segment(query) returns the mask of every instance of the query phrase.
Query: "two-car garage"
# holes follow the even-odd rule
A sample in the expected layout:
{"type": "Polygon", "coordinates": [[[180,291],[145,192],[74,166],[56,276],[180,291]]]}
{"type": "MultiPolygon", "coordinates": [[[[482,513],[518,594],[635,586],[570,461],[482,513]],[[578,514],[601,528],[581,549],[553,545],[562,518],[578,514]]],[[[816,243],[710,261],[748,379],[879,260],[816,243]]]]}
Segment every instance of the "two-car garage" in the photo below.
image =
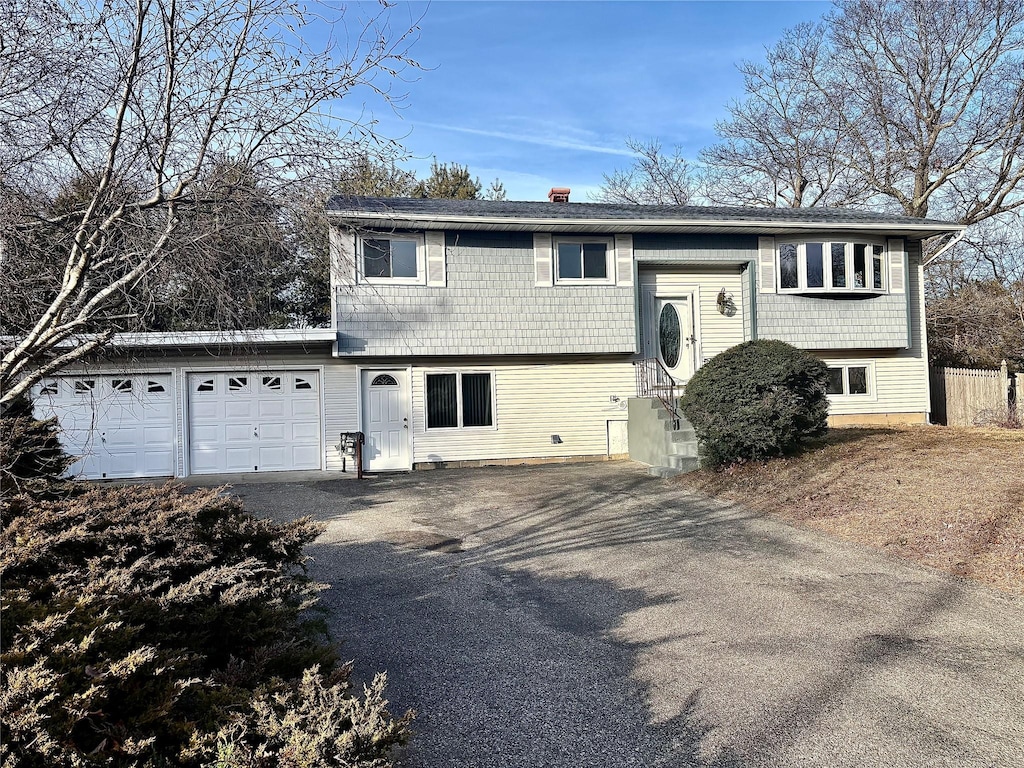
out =
{"type": "Polygon", "coordinates": [[[41,417],[56,416],[61,426],[61,439],[70,454],[82,457],[70,471],[83,478],[104,479],[240,472],[259,472],[321,468],[323,457],[321,378],[319,370],[268,370],[188,371],[182,369],[140,373],[88,373],[45,379],[35,389],[36,414],[41,417]],[[177,472],[178,455],[188,464],[177,472]]]}

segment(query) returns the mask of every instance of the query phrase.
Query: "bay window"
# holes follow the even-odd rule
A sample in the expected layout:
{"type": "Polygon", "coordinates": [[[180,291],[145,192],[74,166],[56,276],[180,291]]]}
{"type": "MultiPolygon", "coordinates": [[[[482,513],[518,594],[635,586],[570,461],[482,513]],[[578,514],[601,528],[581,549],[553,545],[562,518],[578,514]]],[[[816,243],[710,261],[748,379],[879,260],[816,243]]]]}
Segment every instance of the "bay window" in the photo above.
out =
{"type": "Polygon", "coordinates": [[[809,240],[780,241],[777,249],[778,259],[779,291],[783,293],[885,293],[887,282],[885,278],[886,264],[885,249],[883,243],[864,240],[809,240]]]}

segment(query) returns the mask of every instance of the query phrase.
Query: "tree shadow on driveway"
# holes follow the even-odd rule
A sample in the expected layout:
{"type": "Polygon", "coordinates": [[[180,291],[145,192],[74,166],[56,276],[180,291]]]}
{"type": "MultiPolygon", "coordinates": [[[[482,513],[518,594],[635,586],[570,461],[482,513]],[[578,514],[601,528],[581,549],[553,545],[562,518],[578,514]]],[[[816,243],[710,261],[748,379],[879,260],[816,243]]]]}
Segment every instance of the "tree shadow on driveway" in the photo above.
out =
{"type": "Polygon", "coordinates": [[[342,656],[356,659],[364,675],[386,668],[393,710],[413,707],[418,714],[404,764],[411,766],[541,766],[560,767],[739,766],[739,761],[702,762],[699,752],[706,731],[695,714],[699,696],[695,690],[677,717],[652,725],[644,687],[632,678],[636,649],[611,638],[624,613],[652,603],[652,596],[581,576],[565,579],[537,577],[527,572],[487,567],[459,567],[457,555],[417,553],[386,544],[314,545],[314,578],[332,574],[333,587],[323,595],[333,634],[343,639],[342,656]]]}
{"type": "MultiPolygon", "coordinates": [[[[314,577],[333,586],[325,595],[334,634],[365,673],[387,668],[395,708],[414,707],[420,714],[408,756],[409,766],[677,766],[861,765],[1012,766],[1024,717],[1021,602],[862,549],[782,525],[741,509],[688,495],[629,466],[574,467],[452,471],[405,476],[372,486],[370,505],[359,498],[322,511],[329,531],[311,550],[314,577]],[[463,545],[447,552],[426,551],[427,534],[463,545]]],[[[270,511],[256,492],[249,501],[254,511],[270,511]]],[[[293,502],[301,508],[305,491],[296,487],[293,502]]]]}

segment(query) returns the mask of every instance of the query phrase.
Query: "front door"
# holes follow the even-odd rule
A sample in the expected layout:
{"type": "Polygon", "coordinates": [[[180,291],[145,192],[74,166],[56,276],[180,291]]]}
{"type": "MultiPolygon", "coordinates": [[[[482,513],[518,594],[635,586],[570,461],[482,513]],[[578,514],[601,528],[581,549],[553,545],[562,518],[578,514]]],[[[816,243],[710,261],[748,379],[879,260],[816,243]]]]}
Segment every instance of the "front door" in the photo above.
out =
{"type": "Polygon", "coordinates": [[[693,321],[690,297],[654,297],[650,329],[650,336],[656,357],[677,382],[685,382],[691,377],[694,370],[694,353],[696,340],[693,334],[693,321]]]}
{"type": "Polygon", "coordinates": [[[408,400],[408,376],[405,370],[363,370],[362,375],[363,409],[362,424],[365,440],[363,450],[363,464],[366,471],[410,470],[410,452],[408,400]]]}

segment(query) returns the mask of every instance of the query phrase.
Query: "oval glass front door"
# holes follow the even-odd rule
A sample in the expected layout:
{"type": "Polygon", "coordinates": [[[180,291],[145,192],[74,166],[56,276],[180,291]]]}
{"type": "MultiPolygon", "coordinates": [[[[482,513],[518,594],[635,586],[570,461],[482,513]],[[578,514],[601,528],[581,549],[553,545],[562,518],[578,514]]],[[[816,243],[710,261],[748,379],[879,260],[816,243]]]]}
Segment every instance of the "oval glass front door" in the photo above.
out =
{"type": "Polygon", "coordinates": [[[673,304],[667,303],[662,307],[659,319],[659,340],[661,356],[667,369],[675,369],[679,361],[681,342],[681,329],[679,315],[673,304]]]}

